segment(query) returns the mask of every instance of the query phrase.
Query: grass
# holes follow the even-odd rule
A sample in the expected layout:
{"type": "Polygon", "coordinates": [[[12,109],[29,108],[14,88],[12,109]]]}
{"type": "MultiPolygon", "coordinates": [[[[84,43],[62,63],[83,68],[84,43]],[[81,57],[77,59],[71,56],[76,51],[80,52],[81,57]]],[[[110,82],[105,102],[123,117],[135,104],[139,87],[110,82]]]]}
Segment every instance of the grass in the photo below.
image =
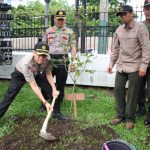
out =
{"type": "MultiPolygon", "coordinates": [[[[115,114],[115,106],[112,88],[111,90],[106,88],[92,87],[78,87],[77,90],[80,93],[85,93],[86,99],[85,101],[78,101],[77,104],[77,116],[78,117],[74,118],[77,122],[81,122],[81,126],[83,129],[89,127],[98,125],[107,124],[112,128],[113,128],[118,135],[119,135],[121,140],[124,140],[134,145],[135,145],[137,150],[149,150],[150,148],[146,146],[146,140],[149,135],[148,129],[143,125],[144,117],[138,118],[137,119],[134,129],[129,131],[125,128],[125,124],[122,124],[114,127],[114,126],[109,125],[112,118],[114,118],[115,114]]],[[[15,126],[14,125],[14,124],[9,117],[13,115],[27,116],[44,116],[47,114],[43,113],[38,113],[39,105],[40,107],[40,102],[36,96],[34,94],[27,84],[21,89],[21,90],[19,94],[17,96],[7,112],[6,113],[3,118],[0,119],[0,137],[4,136],[3,135],[11,132],[11,127],[15,126]]],[[[7,89],[9,81],[0,81],[0,101],[1,101],[7,89]]],[[[63,112],[63,113],[68,114],[70,113],[70,103],[72,102],[64,100],[62,108],[63,112]]],[[[69,87],[66,87],[66,93],[71,93],[72,90],[70,85],[69,87]]]]}

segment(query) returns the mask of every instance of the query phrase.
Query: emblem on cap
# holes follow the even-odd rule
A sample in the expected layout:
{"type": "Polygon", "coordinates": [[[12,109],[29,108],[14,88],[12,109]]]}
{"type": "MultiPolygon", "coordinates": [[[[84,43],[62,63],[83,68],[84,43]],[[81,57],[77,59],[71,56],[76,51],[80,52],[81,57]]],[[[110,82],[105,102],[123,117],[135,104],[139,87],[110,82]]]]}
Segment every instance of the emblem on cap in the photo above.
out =
{"type": "Polygon", "coordinates": [[[124,9],[122,8],[120,8],[120,11],[124,11],[124,9]]]}
{"type": "Polygon", "coordinates": [[[46,47],[45,44],[44,46],[43,44],[42,49],[44,49],[45,51],[46,47]]]}
{"type": "Polygon", "coordinates": [[[61,11],[60,10],[59,15],[63,15],[63,12],[61,11]]]}

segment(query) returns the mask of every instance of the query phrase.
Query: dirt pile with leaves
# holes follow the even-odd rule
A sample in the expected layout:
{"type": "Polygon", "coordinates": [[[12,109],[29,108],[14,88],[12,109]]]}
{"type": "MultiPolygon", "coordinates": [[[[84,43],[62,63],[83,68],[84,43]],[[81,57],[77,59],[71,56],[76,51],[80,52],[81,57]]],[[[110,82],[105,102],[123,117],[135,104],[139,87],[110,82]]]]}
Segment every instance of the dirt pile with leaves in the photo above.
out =
{"type": "Polygon", "coordinates": [[[53,135],[57,137],[57,140],[53,141],[47,141],[39,136],[39,133],[43,123],[44,119],[45,118],[39,117],[30,117],[26,118],[18,116],[14,116],[10,118],[13,119],[16,124],[11,134],[4,135],[4,136],[0,138],[0,150],[18,150],[25,149],[36,150],[34,149],[41,150],[45,149],[50,150],[96,150],[101,147],[100,145],[106,141],[109,140],[118,138],[118,135],[114,132],[115,131],[106,125],[83,128],[81,126],[82,123],[76,122],[72,120],[66,121],[60,121],[53,119],[50,120],[48,125],[47,132],[49,132],[53,134],[53,135]]]}

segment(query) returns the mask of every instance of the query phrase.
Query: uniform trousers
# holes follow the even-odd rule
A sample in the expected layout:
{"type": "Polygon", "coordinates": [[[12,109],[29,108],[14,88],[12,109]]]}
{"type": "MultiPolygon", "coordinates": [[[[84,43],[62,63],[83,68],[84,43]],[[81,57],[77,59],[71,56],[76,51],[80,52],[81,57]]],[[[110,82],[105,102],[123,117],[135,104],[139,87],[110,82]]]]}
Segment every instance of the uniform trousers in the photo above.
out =
{"type": "MultiPolygon", "coordinates": [[[[59,92],[60,92],[58,97],[55,102],[54,109],[54,113],[56,112],[60,112],[60,103],[63,101],[64,97],[64,89],[65,87],[68,74],[68,66],[69,62],[68,59],[68,55],[66,54],[67,55],[59,54],[56,55],[52,54],[54,55],[50,54],[51,58],[52,59],[57,61],[55,62],[53,67],[52,68],[52,72],[53,78],[55,75],[56,79],[56,87],[59,92]],[[64,62],[60,62],[64,60],[64,56],[66,58],[66,62],[64,65],[64,62]]],[[[47,82],[47,84],[44,85],[46,86],[41,89],[43,95],[45,99],[49,99],[51,95],[50,96],[49,90],[50,86],[47,82]]],[[[47,81],[45,75],[45,73],[43,73],[43,77],[42,75],[40,81],[45,81],[45,84],[47,81]]]]}
{"type": "Polygon", "coordinates": [[[129,121],[134,122],[135,120],[135,116],[137,104],[138,95],[140,84],[141,78],[139,76],[139,72],[137,71],[138,72],[126,73],[121,73],[117,72],[116,74],[115,83],[114,94],[116,102],[116,118],[122,119],[126,119],[126,121],[129,121]],[[126,94],[126,89],[125,87],[128,80],[128,84],[127,97],[126,94]]]}
{"type": "Polygon", "coordinates": [[[139,94],[138,102],[139,108],[141,107],[145,107],[146,97],[147,95],[148,101],[148,109],[150,112],[150,65],[147,69],[147,71],[146,76],[143,77],[141,83],[139,94]]]}

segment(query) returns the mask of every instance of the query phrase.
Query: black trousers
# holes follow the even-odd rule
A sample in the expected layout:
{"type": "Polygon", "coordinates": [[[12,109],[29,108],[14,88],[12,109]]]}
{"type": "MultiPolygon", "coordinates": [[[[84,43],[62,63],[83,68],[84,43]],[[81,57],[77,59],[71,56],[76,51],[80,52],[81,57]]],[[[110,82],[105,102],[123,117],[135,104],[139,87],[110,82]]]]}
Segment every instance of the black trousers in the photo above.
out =
{"type": "Polygon", "coordinates": [[[147,69],[147,71],[146,76],[142,77],[142,81],[141,82],[139,94],[138,103],[139,109],[141,107],[145,107],[146,99],[147,96],[148,100],[148,109],[150,112],[150,65],[147,69]],[[147,87],[146,89],[146,85],[147,83],[147,87]]]}
{"type": "Polygon", "coordinates": [[[58,97],[59,100],[62,101],[63,101],[64,95],[64,88],[66,84],[66,82],[68,75],[68,66],[69,62],[68,59],[68,55],[66,54],[67,55],[63,55],[59,54],[61,55],[50,55],[52,59],[56,60],[58,59],[62,59],[62,62],[65,58],[66,60],[65,64],[64,61],[61,65],[61,63],[56,64],[58,63],[56,63],[52,70],[52,74],[54,78],[55,75],[56,79],[56,86],[58,91],[59,89],[60,93],[58,97]]]}
{"type": "MultiPolygon", "coordinates": [[[[63,55],[59,54],[61,55],[50,55],[51,57],[51,59],[53,59],[55,63],[54,64],[53,69],[52,67],[52,72],[53,78],[55,75],[56,79],[56,87],[59,92],[60,90],[60,93],[58,97],[55,102],[54,108],[54,112],[59,112],[60,110],[60,102],[62,102],[64,98],[64,89],[65,87],[68,74],[68,66],[69,62],[68,59],[68,55],[63,55]],[[61,64],[61,60],[63,61],[65,56],[66,60],[67,60],[65,64],[62,62],[61,64]]],[[[48,84],[44,84],[44,85],[41,89],[43,95],[46,100],[51,99],[51,96],[49,92],[50,88],[51,88],[49,84],[47,83],[48,84]]],[[[44,74],[40,76],[40,81],[42,81],[49,82],[46,79],[45,73],[42,73],[44,74]]]]}
{"type": "Polygon", "coordinates": [[[145,108],[146,98],[146,76],[145,76],[141,78],[140,88],[139,92],[138,103],[139,110],[141,108],[145,108]]]}
{"type": "MultiPolygon", "coordinates": [[[[5,113],[9,107],[10,105],[13,101],[16,96],[19,92],[22,87],[26,82],[26,81],[23,74],[19,72],[19,71],[15,69],[15,70],[11,75],[11,80],[7,91],[3,99],[0,103],[0,117],[2,117],[5,113]]],[[[46,83],[47,85],[47,82],[42,81],[41,83],[40,79],[40,75],[41,77],[40,73],[35,77],[36,83],[37,81],[38,86],[42,88],[46,83]]],[[[48,92],[51,93],[51,91],[48,92]]]]}

